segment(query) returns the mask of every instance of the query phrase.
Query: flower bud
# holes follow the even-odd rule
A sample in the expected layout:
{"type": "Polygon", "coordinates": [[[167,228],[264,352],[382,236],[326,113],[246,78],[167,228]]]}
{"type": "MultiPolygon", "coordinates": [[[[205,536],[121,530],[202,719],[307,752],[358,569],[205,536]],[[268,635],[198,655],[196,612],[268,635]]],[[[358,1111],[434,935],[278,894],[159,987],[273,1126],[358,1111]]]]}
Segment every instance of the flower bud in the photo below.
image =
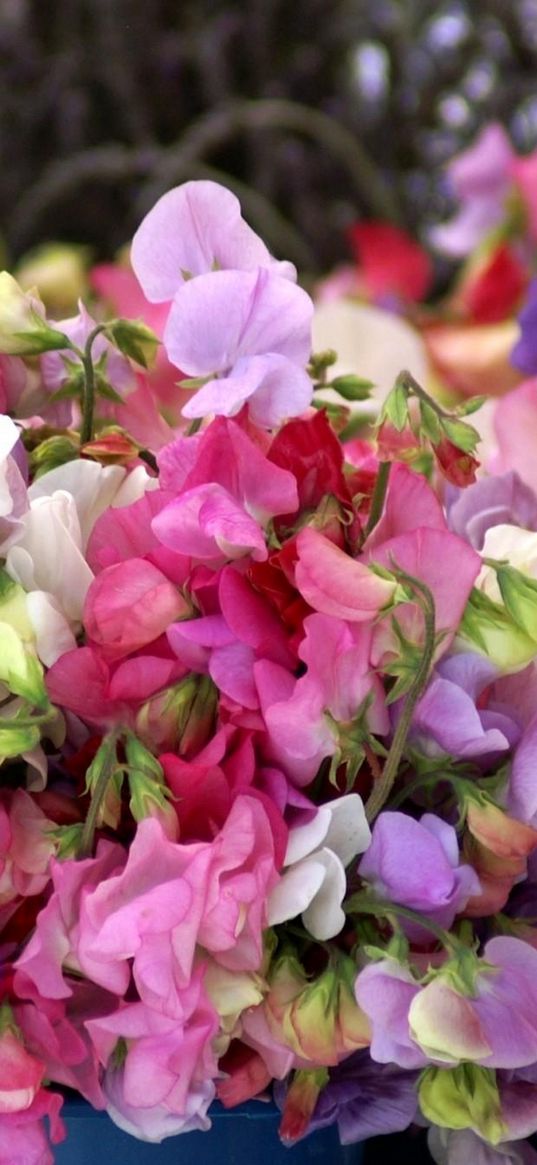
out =
{"type": "Polygon", "coordinates": [[[45,1065],[27,1052],[18,1036],[11,1009],[6,1003],[0,1010],[0,1115],[26,1111],[32,1104],[41,1086],[45,1071],[45,1065]]]}
{"type": "Polygon", "coordinates": [[[130,810],[137,823],[148,817],[154,817],[158,819],[167,837],[174,842],[178,837],[178,821],[174,808],[169,799],[171,795],[164,779],[163,769],[156,759],[133,734],[129,733],[125,742],[125,748],[128,766],[128,776],[130,792],[130,810]]]}
{"type": "Polygon", "coordinates": [[[0,273],[0,352],[9,355],[37,355],[49,350],[63,349],[69,346],[69,341],[63,333],[50,327],[44,317],[44,309],[40,301],[29,293],[25,294],[14,279],[6,270],[0,273]]]}
{"type": "Polygon", "coordinates": [[[343,954],[317,978],[310,982],[295,956],[283,955],[276,963],[270,983],[270,988],[264,1004],[269,1026],[274,1036],[292,1050],[299,1059],[318,1065],[335,1065],[353,1051],[368,1045],[371,1039],[368,1020],[357,1004],[354,995],[355,964],[343,954]]]}
{"type": "Polygon", "coordinates": [[[284,1144],[291,1145],[303,1136],[306,1132],[321,1090],[328,1083],[329,1077],[328,1071],[324,1067],[312,1070],[300,1070],[295,1072],[292,1082],[287,1091],[279,1134],[284,1144]]]}
{"type": "Polygon", "coordinates": [[[430,1067],[423,1072],[419,1085],[419,1101],[423,1115],[434,1124],[451,1129],[472,1129],[490,1143],[497,1144],[505,1134],[505,1127],[501,1117],[500,1099],[494,1071],[472,1064],[463,1064],[455,1068],[447,1069],[430,1067]]]}
{"type": "Polygon", "coordinates": [[[175,752],[180,756],[194,755],[202,749],[212,733],[217,702],[217,690],[209,677],[191,674],[177,684],[149,699],[141,708],[136,718],[136,731],[141,740],[156,753],[175,752]]]}

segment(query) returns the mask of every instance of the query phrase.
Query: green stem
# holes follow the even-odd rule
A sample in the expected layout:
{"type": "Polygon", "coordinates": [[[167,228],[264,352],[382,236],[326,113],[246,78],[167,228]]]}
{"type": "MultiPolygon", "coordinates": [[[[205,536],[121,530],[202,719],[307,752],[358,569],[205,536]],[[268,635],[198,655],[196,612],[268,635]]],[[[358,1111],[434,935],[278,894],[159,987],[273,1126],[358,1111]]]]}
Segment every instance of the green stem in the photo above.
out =
{"type": "Polygon", "coordinates": [[[418,382],[409,371],[404,370],[397,376],[397,382],[404,388],[410,391],[420,400],[427,404],[440,418],[450,420],[452,419],[452,414],[441,407],[441,405],[422,388],[418,382]]]}
{"type": "Polygon", "coordinates": [[[460,945],[456,938],[430,919],[423,916],[418,912],[395,903],[370,898],[365,892],[359,892],[346,902],[344,907],[346,914],[362,914],[389,920],[390,916],[402,917],[429,931],[447,950],[451,952],[457,949],[460,945]]]}
{"type": "Polygon", "coordinates": [[[366,815],[369,823],[377,816],[388,798],[397,775],[402,757],[416,704],[426,684],[433,659],[435,646],[435,606],[434,599],[428,587],[419,580],[402,572],[398,572],[398,577],[411,586],[421,596],[424,619],[425,639],[422,656],[412,684],[407,694],[405,702],[380,779],[375,784],[366,805],[366,815]]]}
{"type": "Polygon", "coordinates": [[[138,457],[148,465],[154,472],[158,473],[158,469],[159,469],[157,460],[153,454],[147,449],[141,449],[138,453],[138,457]]]}
{"type": "Polygon", "coordinates": [[[451,785],[456,790],[472,783],[463,778],[451,773],[437,772],[432,773],[423,774],[408,782],[390,801],[390,810],[398,809],[415,792],[421,788],[426,788],[430,785],[433,786],[439,783],[446,783],[451,785]]]}
{"type": "Polygon", "coordinates": [[[92,355],[92,347],[95,340],[110,325],[106,324],[98,324],[90,333],[86,341],[81,357],[84,370],[85,381],[83,401],[83,413],[80,440],[82,446],[92,440],[93,434],[95,399],[95,373],[92,355]]]}
{"type": "Polygon", "coordinates": [[[196,434],[199,430],[201,426],[202,422],[202,418],[198,417],[193,419],[188,427],[186,431],[186,436],[192,436],[196,434]]]}
{"type": "Polygon", "coordinates": [[[372,495],[370,512],[364,532],[364,541],[365,541],[379,521],[382,514],[387,491],[391,466],[391,461],[382,461],[379,465],[374,490],[372,495]]]}
{"type": "Polygon", "coordinates": [[[92,853],[95,830],[99,814],[109,783],[117,768],[117,762],[116,745],[119,731],[115,730],[104,740],[101,746],[104,753],[102,768],[97,780],[92,794],[89,808],[82,833],[79,851],[79,859],[90,857],[92,853]]]}

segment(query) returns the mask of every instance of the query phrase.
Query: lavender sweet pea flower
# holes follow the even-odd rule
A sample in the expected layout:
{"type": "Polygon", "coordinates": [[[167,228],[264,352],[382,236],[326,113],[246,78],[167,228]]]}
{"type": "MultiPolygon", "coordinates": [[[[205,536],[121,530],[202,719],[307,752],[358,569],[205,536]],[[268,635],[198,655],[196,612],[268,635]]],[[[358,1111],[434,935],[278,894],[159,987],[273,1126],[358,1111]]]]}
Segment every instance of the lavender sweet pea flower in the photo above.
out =
{"type": "MultiPolygon", "coordinates": [[[[401,1071],[394,1065],[383,1065],[373,1062],[367,1051],[358,1051],[331,1070],[329,1082],[321,1092],[312,1116],[306,1135],[337,1122],[340,1141],[344,1145],[352,1144],[374,1136],[402,1131],[412,1123],[417,1109],[416,1085],[418,1072],[401,1071]]],[[[277,1083],[275,1087],[275,1100],[282,1107],[285,1094],[285,1084],[277,1083]]]]}
{"type": "Polygon", "coordinates": [[[448,494],[448,526],[455,533],[464,538],[477,550],[482,550],[486,533],[491,527],[504,524],[515,525],[531,531],[537,530],[537,497],[534,491],[522,481],[517,472],[513,470],[500,475],[482,478],[462,491],[451,487],[448,494]]]}
{"type": "Polygon", "coordinates": [[[428,1135],[428,1146],[432,1157],[436,1165],[485,1165],[537,1165],[537,1153],[527,1141],[512,1141],[495,1146],[489,1145],[470,1129],[455,1130],[432,1127],[428,1135]]]}
{"type": "Polygon", "coordinates": [[[512,350],[510,359],[512,364],[523,373],[533,377],[537,372],[537,279],[533,279],[529,284],[526,301],[518,317],[521,331],[520,337],[512,350]]]}
{"type": "MultiPolygon", "coordinates": [[[[459,853],[456,833],[453,827],[432,814],[424,814],[419,822],[402,813],[385,811],[377,819],[374,826],[371,843],[359,865],[360,876],[370,883],[376,893],[392,902],[411,908],[444,927],[449,928],[470,897],[480,893],[480,883],[473,869],[467,865],[459,865],[459,853]]],[[[410,937],[423,938],[426,934],[425,929],[405,921],[404,926],[410,937]]]]}
{"type": "Polygon", "coordinates": [[[533,716],[524,733],[514,756],[509,777],[507,797],[507,811],[513,816],[532,825],[537,825],[537,783],[536,779],[537,765],[537,716],[533,716]]]}
{"type": "Polygon", "coordinates": [[[412,738],[426,755],[447,754],[458,759],[476,759],[484,767],[497,760],[498,754],[506,752],[517,743],[520,737],[520,727],[517,719],[501,709],[478,708],[477,701],[483,690],[495,680],[498,671],[486,657],[471,653],[461,653],[441,661],[415,710],[412,725],[412,738]]]}
{"type": "Polygon", "coordinates": [[[464,258],[504,219],[506,198],[512,185],[511,164],[514,154],[509,138],[501,125],[492,123],[483,129],[471,147],[452,160],[447,167],[448,184],[461,205],[459,210],[452,219],[433,228],[428,234],[432,245],[445,254],[455,258],[464,258]]]}
{"type": "Polygon", "coordinates": [[[197,392],[183,409],[183,415],[194,418],[210,414],[233,416],[248,400],[253,423],[272,428],[286,417],[299,415],[311,403],[312,385],[305,368],[311,349],[312,301],[306,293],[289,281],[263,268],[252,271],[219,271],[193,279],[182,286],[175,296],[164,333],[164,342],[170,361],[190,377],[208,378],[209,382],[197,392]]]}
{"type": "Polygon", "coordinates": [[[290,262],[279,262],[272,257],[263,242],[242,218],[240,203],[232,192],[212,181],[190,181],[165,193],[143,220],[133,239],[131,253],[132,267],[147,298],[152,303],[171,301],[181,285],[188,279],[217,270],[236,270],[249,271],[258,268],[267,268],[288,279],[296,280],[296,270],[290,262]]]}

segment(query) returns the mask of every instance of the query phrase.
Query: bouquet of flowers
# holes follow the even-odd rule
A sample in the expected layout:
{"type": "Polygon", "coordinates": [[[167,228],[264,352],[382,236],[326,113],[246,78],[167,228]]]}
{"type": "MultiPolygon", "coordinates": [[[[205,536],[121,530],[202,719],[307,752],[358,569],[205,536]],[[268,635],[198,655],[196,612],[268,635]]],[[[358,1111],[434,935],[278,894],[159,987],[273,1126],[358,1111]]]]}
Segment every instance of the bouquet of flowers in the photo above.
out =
{"type": "Polygon", "coordinates": [[[400,373],[372,431],[356,436],[349,414],[372,387],[358,375],[333,377],[334,352],[311,353],[312,304],[289,263],[276,261],[242,218],[236,197],[211,182],[191,182],[165,195],[142,222],[131,247],[132,269],[103,269],[95,319],[82,303],[74,319],[49,320],[38,296],[0,275],[0,759],[0,911],[2,964],[0,1026],[0,1163],[50,1165],[52,1144],[62,1139],[62,1088],[72,1088],[131,1134],[150,1141],[209,1126],[213,1098],[228,1106],[273,1092],[282,1112],[281,1137],[288,1144],[335,1121],[344,1144],[425,1122],[437,1161],[537,1161],[525,1138],[537,1129],[537,642],[537,496],[513,473],[476,479],[478,433],[466,419],[475,401],[449,411],[427,396],[411,371],[400,373]],[[318,390],[329,386],[342,403],[319,408],[318,390]],[[105,314],[103,302],[120,303],[122,315],[105,314]]]}

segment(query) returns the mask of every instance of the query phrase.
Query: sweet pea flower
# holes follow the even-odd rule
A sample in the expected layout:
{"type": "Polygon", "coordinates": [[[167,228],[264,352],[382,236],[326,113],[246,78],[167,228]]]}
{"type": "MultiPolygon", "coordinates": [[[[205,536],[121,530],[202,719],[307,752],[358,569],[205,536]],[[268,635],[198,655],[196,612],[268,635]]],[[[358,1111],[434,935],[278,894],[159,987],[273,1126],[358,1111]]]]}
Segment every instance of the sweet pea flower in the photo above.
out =
{"type": "Polygon", "coordinates": [[[447,971],[441,971],[417,993],[410,1005],[408,1016],[409,1030],[413,1039],[427,1055],[439,1062],[449,1064],[467,1060],[492,1068],[521,1068],[535,1063],[537,1056],[536,989],[537,951],[519,939],[501,936],[488,941],[483,950],[483,961],[477,969],[472,993],[463,995],[451,984],[447,971]]]}
{"type": "Polygon", "coordinates": [[[148,300],[153,303],[169,301],[186,281],[198,276],[219,270],[251,271],[257,268],[265,268],[291,280],[296,279],[296,272],[291,263],[274,260],[262,241],[242,218],[239,201],[233,193],[217,183],[202,180],[188,182],[165,193],[146,216],[134,236],[131,251],[132,266],[148,300]]]}
{"type": "Polygon", "coordinates": [[[371,834],[366,820],[362,799],[356,794],[349,794],[319,807],[311,821],[291,828],[281,879],[271,893],[268,904],[268,925],[276,925],[301,914],[304,927],[318,940],[330,939],[340,932],[345,922],[342,902],[346,892],[345,868],[358,853],[363,853],[370,841],[371,834]]]}
{"type": "Polygon", "coordinates": [[[528,530],[537,530],[537,497],[534,491],[527,486],[515,470],[511,469],[503,474],[481,478],[464,490],[451,490],[447,499],[449,529],[464,538],[479,552],[483,549],[486,534],[489,529],[498,525],[518,526],[528,530]]]}
{"type": "Polygon", "coordinates": [[[28,1052],[9,1026],[5,1026],[0,1036],[0,1115],[27,1110],[32,1104],[40,1088],[45,1072],[45,1066],[28,1052]]]}
{"type": "Polygon", "coordinates": [[[3,270],[0,274],[0,352],[7,355],[35,355],[61,346],[65,337],[64,333],[50,326],[45,319],[44,307],[37,295],[30,292],[25,293],[11,274],[3,270]]]}
{"type": "Polygon", "coordinates": [[[54,1157],[49,1144],[44,1125],[44,1117],[48,1118],[51,1143],[56,1144],[64,1140],[66,1133],[65,1127],[59,1115],[64,1100],[60,1094],[41,1089],[36,1096],[31,1106],[23,1111],[7,1113],[0,1116],[0,1165],[54,1165],[54,1157]]]}
{"type": "Polygon", "coordinates": [[[0,415],[0,546],[4,554],[10,543],[16,539],[21,527],[21,519],[28,508],[27,491],[24,480],[13,454],[20,435],[18,429],[9,416],[0,415]]]}
{"type": "Polygon", "coordinates": [[[489,708],[480,701],[481,694],[497,677],[497,668],[485,657],[469,652],[461,652],[440,661],[423,695],[417,704],[413,715],[411,734],[420,749],[428,755],[440,755],[444,753],[460,759],[470,758],[484,764],[497,759],[497,755],[506,752],[517,743],[520,736],[520,727],[516,716],[512,717],[500,707],[489,708]]]}
{"type": "Polygon", "coordinates": [[[81,458],[66,463],[41,475],[33,481],[28,490],[30,503],[39,498],[50,497],[59,490],[70,494],[74,500],[79,521],[82,547],[85,552],[93,528],[100,516],[112,509],[127,507],[144,496],[145,492],[157,488],[156,478],[150,478],[144,467],[140,466],[129,472],[123,467],[116,465],[105,466],[93,461],[81,458]]]}
{"type": "MultiPolygon", "coordinates": [[[[505,524],[499,524],[489,529],[486,533],[483,548],[483,558],[509,562],[510,566],[533,579],[537,579],[537,532],[524,530],[517,526],[505,524]]],[[[484,564],[482,568],[476,584],[487,596],[496,602],[502,602],[501,592],[494,567],[484,564]]]]}
{"type": "Polygon", "coordinates": [[[429,235],[431,242],[439,251],[454,258],[462,258],[470,252],[504,219],[506,199],[512,185],[511,168],[514,157],[514,152],[507,134],[500,124],[494,123],[484,127],[472,145],[450,162],[447,168],[448,183],[461,204],[461,208],[452,219],[431,229],[429,235]]]}
{"type": "Polygon", "coordinates": [[[187,282],[175,296],[164,334],[164,343],[170,360],[188,376],[208,380],[182,409],[184,417],[195,418],[211,414],[234,416],[248,402],[251,420],[263,428],[273,428],[287,417],[301,414],[311,402],[312,384],[305,368],[311,349],[310,331],[313,306],[308,295],[293,283],[262,268],[251,271],[218,271],[187,282]]]}
{"type": "Polygon", "coordinates": [[[127,1004],[106,1017],[89,1020],[86,1025],[105,1071],[103,1086],[107,1111],[115,1124],[142,1140],[159,1143],[167,1136],[210,1127],[207,1110],[215,1094],[214,1080],[218,1067],[211,1045],[218,1028],[218,1018],[205,993],[199,972],[180,996],[181,1010],[171,1018],[153,1010],[141,1002],[127,1004]],[[125,1055],[122,1064],[114,1064],[114,1053],[119,1040],[124,1041],[125,1055]]]}
{"type": "Polygon", "coordinates": [[[419,822],[403,813],[385,810],[375,821],[371,842],[359,865],[359,873],[380,897],[409,908],[424,916],[424,927],[403,921],[404,929],[414,936],[424,938],[427,932],[426,923],[427,918],[448,929],[471,896],[479,893],[480,887],[479,881],[471,866],[460,864],[458,843],[455,829],[434,814],[424,814],[419,822]]]}
{"type": "Polygon", "coordinates": [[[180,1005],[180,993],[190,981],[196,944],[203,946],[221,965],[232,970],[258,970],[262,956],[262,932],[266,916],[266,897],[276,880],[272,835],[267,815],[260,801],[242,794],[235,800],[226,823],[212,843],[175,844],[167,839],[157,819],[147,818],[139,823],[123,873],[104,881],[84,899],[80,925],[79,958],[99,962],[100,974],[93,979],[112,990],[129,972],[128,960],[133,959],[134,978],[143,1003],[171,1017],[180,1005]]]}
{"type": "Polygon", "coordinates": [[[499,474],[515,470],[521,479],[533,492],[537,492],[537,466],[535,456],[535,445],[537,430],[537,379],[531,378],[516,387],[497,403],[494,415],[494,427],[497,449],[491,460],[489,467],[492,473],[499,474]]]}
{"type": "Polygon", "coordinates": [[[315,613],[304,620],[304,637],[297,653],[307,666],[307,672],[297,680],[268,664],[269,655],[254,666],[254,677],[273,756],[295,782],[301,785],[313,779],[323,758],[339,755],[350,764],[362,727],[361,718],[370,731],[386,734],[390,728],[382,688],[370,665],[372,635],[370,627],[315,613]]]}
{"type": "Polygon", "coordinates": [[[298,557],[295,572],[297,588],[309,604],[320,613],[353,622],[361,622],[373,620],[382,608],[389,605],[394,596],[396,584],[373,573],[365,563],[354,560],[323,535],[310,527],[305,527],[299,534],[296,543],[298,557]]]}
{"type": "Polygon", "coordinates": [[[39,894],[44,890],[50,879],[49,863],[54,853],[54,843],[50,833],[54,826],[33,798],[22,789],[3,790],[0,799],[0,907],[21,897],[27,897],[39,894]]]}
{"type": "Polygon", "coordinates": [[[159,541],[172,550],[210,562],[252,555],[256,561],[268,556],[264,527],[275,515],[295,512],[299,505],[295,479],[291,473],[268,460],[259,448],[236,423],[218,417],[197,442],[190,438],[180,438],[161,451],[159,458],[161,488],[174,491],[176,495],[153,519],[152,529],[159,541]]]}
{"type": "Polygon", "coordinates": [[[537,1165],[537,1153],[527,1141],[510,1141],[494,1146],[487,1143],[470,1129],[459,1130],[443,1129],[433,1126],[428,1133],[428,1147],[436,1165],[467,1165],[471,1161],[473,1165],[537,1165]]]}
{"type": "MultiPolygon", "coordinates": [[[[402,1070],[394,1065],[380,1065],[372,1060],[367,1050],[359,1050],[329,1070],[329,1081],[321,1091],[305,1136],[336,1123],[341,1145],[350,1145],[378,1135],[402,1131],[411,1124],[416,1114],[417,1104],[416,1087],[417,1073],[402,1070]]],[[[277,1084],[275,1090],[276,1103],[282,1108],[285,1085],[277,1084]]],[[[466,1160],[459,1165],[468,1165],[466,1160]]]]}
{"type": "Polygon", "coordinates": [[[98,645],[107,660],[119,659],[145,646],[158,638],[174,620],[179,618],[190,610],[188,603],[166,576],[149,562],[142,558],[131,558],[130,560],[107,567],[94,579],[88,590],[84,607],[84,622],[87,633],[94,644],[98,645]]]}

